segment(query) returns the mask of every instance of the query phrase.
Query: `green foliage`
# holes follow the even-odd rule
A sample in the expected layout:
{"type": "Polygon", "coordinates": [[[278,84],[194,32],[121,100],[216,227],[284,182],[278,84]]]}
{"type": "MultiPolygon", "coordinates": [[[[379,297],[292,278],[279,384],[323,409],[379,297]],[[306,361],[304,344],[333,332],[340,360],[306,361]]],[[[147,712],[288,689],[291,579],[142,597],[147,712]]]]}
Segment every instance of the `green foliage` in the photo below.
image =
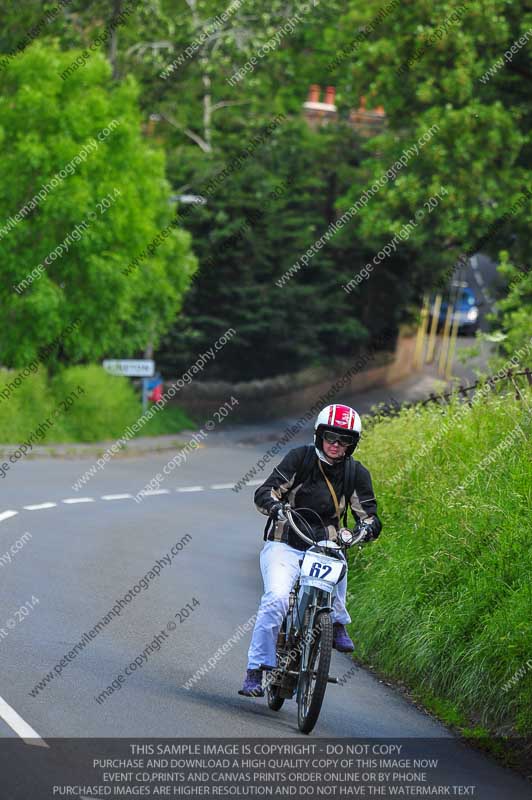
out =
{"type": "Polygon", "coordinates": [[[530,583],[532,552],[530,544],[531,465],[532,461],[530,405],[532,393],[529,389],[522,402],[514,400],[513,391],[464,408],[457,400],[446,409],[435,404],[402,411],[398,417],[378,420],[360,445],[360,458],[372,472],[384,528],[379,540],[351,559],[348,599],[360,655],[388,674],[430,694],[491,729],[508,724],[524,736],[532,732],[532,671],[525,666],[532,650],[532,593],[530,583]],[[522,677],[508,688],[507,682],[524,666],[522,677]],[[507,436],[506,447],[494,451],[507,436]],[[493,463],[481,462],[493,453],[493,463]]]}
{"type": "Polygon", "coordinates": [[[194,429],[196,426],[194,421],[180,408],[174,405],[166,405],[151,418],[142,429],[138,436],[153,436],[175,434],[187,429],[194,429]]]}
{"type": "MultiPolygon", "coordinates": [[[[502,348],[509,356],[530,341],[530,337],[532,330],[532,272],[529,267],[527,271],[519,269],[509,261],[509,255],[506,250],[500,253],[500,262],[499,271],[506,281],[506,292],[496,305],[496,313],[493,319],[500,328],[505,337],[502,341],[502,348]]],[[[530,366],[532,359],[526,359],[526,365],[530,366]]]]}
{"type": "MultiPolygon", "coordinates": [[[[51,427],[46,425],[40,433],[35,433],[33,444],[69,442],[96,442],[120,437],[128,426],[135,422],[142,414],[140,398],[129,379],[110,375],[98,365],[67,367],[49,380],[42,366],[18,380],[21,373],[5,370],[0,371],[0,410],[0,443],[24,443],[48,419],[52,421],[51,427]],[[66,401],[70,397],[74,399],[72,403],[66,401]]],[[[192,422],[182,410],[175,406],[162,408],[138,433],[139,437],[175,433],[192,426],[192,422]]]]}
{"type": "Polygon", "coordinates": [[[29,202],[47,184],[51,189],[0,240],[1,299],[4,319],[11,333],[0,342],[0,358],[5,365],[22,366],[35,358],[40,342],[52,340],[68,323],[79,317],[80,325],[59,350],[58,359],[64,363],[77,363],[109,355],[120,357],[131,355],[158,339],[174,318],[195,265],[186,233],[176,228],[130,276],[121,271],[141,252],[171,219],[163,153],[142,140],[135,82],[131,77],[120,84],[111,84],[110,67],[100,53],[94,54],[84,67],[62,80],[60,76],[78,54],[37,42],[15,58],[1,74],[2,92],[0,99],[0,138],[3,144],[0,193],[0,219],[6,220],[29,202]],[[69,164],[70,168],[55,187],[49,182],[69,164]],[[74,161],[84,146],[92,142],[93,146],[78,163],[74,161]],[[19,285],[33,270],[35,276],[21,292],[19,285]],[[47,256],[62,244],[64,250],[51,259],[47,256]],[[107,195],[113,200],[107,209],[102,202],[107,195]]]}
{"type": "MultiPolygon", "coordinates": [[[[512,257],[527,259],[532,208],[530,196],[524,209],[504,220],[495,234],[483,239],[530,184],[530,130],[532,119],[526,46],[485,84],[479,79],[532,23],[532,12],[525,2],[508,3],[504,0],[471,1],[458,6],[447,0],[398,4],[328,77],[338,88],[338,103],[346,109],[358,105],[361,94],[367,97],[369,108],[384,104],[389,128],[369,143],[369,148],[379,153],[365,162],[368,184],[382,175],[399,154],[434,124],[440,127],[435,136],[401,172],[398,178],[375,196],[360,216],[360,231],[365,240],[372,233],[382,241],[418,210],[439,185],[445,186],[449,193],[443,204],[419,225],[408,243],[416,248],[413,279],[421,286],[433,286],[439,274],[448,274],[460,254],[475,250],[480,244],[493,255],[502,247],[511,247],[512,257]]],[[[389,4],[376,0],[365,4],[349,2],[335,32],[328,31],[328,45],[348,47],[354,33],[376,15],[380,8],[389,4]]],[[[356,190],[348,193],[345,203],[354,201],[356,190]]]]}
{"type": "MultiPolygon", "coordinates": [[[[335,200],[356,178],[359,144],[357,135],[346,125],[312,132],[302,120],[286,120],[241,167],[233,171],[208,198],[207,203],[190,211],[185,223],[193,235],[201,268],[185,302],[183,314],[156,354],[157,360],[167,374],[180,374],[230,326],[238,333],[209,366],[208,377],[241,380],[265,377],[323,363],[332,356],[355,359],[362,343],[401,319],[403,297],[412,300],[411,287],[405,279],[409,267],[407,259],[398,262],[396,274],[390,274],[385,264],[350,295],[340,289],[371,259],[372,252],[351,237],[349,230],[340,230],[306,265],[280,288],[276,282],[335,221],[335,200]],[[381,287],[392,285],[394,290],[384,297],[381,287]]],[[[228,165],[247,146],[239,130],[226,133],[224,149],[228,165]]]]}
{"type": "MultiPolygon", "coordinates": [[[[55,404],[47,379],[46,372],[41,368],[34,371],[19,380],[19,373],[14,371],[0,370],[0,390],[3,394],[0,403],[0,443],[19,443],[27,438],[32,431],[36,430],[44,419],[52,414],[55,404]]],[[[60,422],[55,425],[53,430],[59,441],[63,439],[64,431],[60,422]]]]}
{"type": "MultiPolygon", "coordinates": [[[[424,290],[450,275],[458,255],[480,249],[493,255],[506,248],[511,263],[527,264],[532,194],[520,203],[530,182],[532,108],[529,89],[528,44],[487,80],[481,80],[516,39],[532,26],[532,11],[523,1],[471,0],[458,7],[449,0],[401,4],[380,0],[319,2],[257,62],[256,68],[233,86],[227,80],[300,9],[284,0],[245,0],[220,24],[220,5],[214,0],[161,0],[140,4],[65,82],[58,76],[109,27],[117,10],[128,4],[72,0],[39,34],[40,43],[30,45],[0,73],[3,155],[0,186],[0,221],[9,217],[114,117],[121,125],[34,213],[29,219],[0,241],[6,317],[15,335],[0,345],[0,359],[8,365],[23,365],[33,358],[36,340],[49,340],[82,309],[83,323],[74,337],[58,349],[56,360],[64,364],[132,354],[168,334],[157,354],[168,375],[185,369],[231,325],[238,333],[202,377],[246,378],[264,376],[352,353],[383,326],[410,319],[424,290]],[[194,266],[189,236],[178,230],[127,277],[121,272],[169,221],[167,178],[176,193],[203,194],[211,178],[227,166],[260,125],[278,113],[287,115],[282,127],[246,164],[231,175],[185,222],[202,267],[179,315],[194,266]],[[433,125],[439,128],[431,140],[282,290],[274,282],[324,230],[433,125]],[[9,287],[35,267],[114,186],[123,193],[107,212],[19,298],[9,287]],[[340,124],[313,135],[298,123],[310,83],[336,86],[340,124]],[[448,194],[349,297],[340,287],[375,256],[443,184],[448,194]],[[368,108],[384,105],[387,127],[380,135],[364,142],[344,123],[364,95],[368,108]],[[140,121],[151,117],[152,138],[167,155],[140,138],[140,121]],[[269,194],[290,177],[290,190],[270,204],[269,194]],[[163,78],[160,72],[174,61],[179,65],[163,78]],[[239,234],[252,213],[261,215],[239,234]],[[374,20],[373,30],[352,42],[374,20]]],[[[27,0],[0,12],[0,46],[8,54],[54,4],[27,0]]],[[[505,323],[521,329],[529,322],[527,309],[514,308],[505,323]]]]}
{"type": "Polygon", "coordinates": [[[120,436],[126,427],[136,421],[141,413],[138,396],[129,379],[110,375],[99,366],[94,365],[70,367],[62,371],[51,380],[51,389],[58,402],[80,387],[83,391],[63,417],[63,425],[69,441],[95,442],[120,436]]]}

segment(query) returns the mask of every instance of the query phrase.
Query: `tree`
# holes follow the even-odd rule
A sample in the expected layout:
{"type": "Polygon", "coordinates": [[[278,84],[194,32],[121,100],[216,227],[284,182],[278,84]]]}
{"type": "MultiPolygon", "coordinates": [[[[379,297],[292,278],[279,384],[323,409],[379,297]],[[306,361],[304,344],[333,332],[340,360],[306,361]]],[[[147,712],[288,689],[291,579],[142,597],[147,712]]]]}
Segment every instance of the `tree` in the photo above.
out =
{"type": "MultiPolygon", "coordinates": [[[[368,106],[384,105],[389,128],[370,143],[380,156],[366,160],[368,184],[383,174],[404,149],[412,145],[433,125],[439,126],[435,136],[386,189],[379,192],[360,216],[359,235],[384,242],[404,220],[413,216],[442,184],[448,191],[445,202],[414,232],[409,242],[417,251],[412,279],[418,288],[434,285],[439,276],[449,277],[460,254],[483,249],[494,254],[504,245],[520,261],[528,249],[531,214],[531,197],[520,213],[500,227],[497,223],[530,186],[530,131],[532,116],[530,87],[532,78],[525,46],[506,60],[502,56],[519,36],[532,27],[532,10],[523,2],[509,3],[504,0],[486,0],[482,4],[470,1],[457,5],[446,0],[431,2],[385,4],[378,0],[362,5],[350,0],[335,32],[325,32],[327,41],[338,45],[339,62],[333,59],[327,76],[339,85],[338,100],[342,107],[358,106],[360,95],[368,96],[368,106]],[[489,71],[498,61],[502,62],[493,77],[489,71]],[[497,226],[497,236],[488,235],[497,226]]],[[[353,201],[355,192],[347,193],[343,206],[353,201]]]]}
{"type": "MultiPolygon", "coordinates": [[[[508,261],[508,252],[502,250],[499,270],[506,281],[506,292],[496,305],[496,311],[493,320],[504,336],[501,342],[503,351],[508,355],[512,355],[525,346],[530,347],[532,332],[532,273],[529,266],[526,271],[521,270],[508,261]]],[[[523,364],[530,365],[530,354],[528,357],[523,359],[523,364]]]]}
{"type": "MultiPolygon", "coordinates": [[[[100,61],[95,56],[68,81],[73,87],[106,56],[112,63],[114,81],[106,80],[106,92],[129,92],[131,74],[140,84],[138,101],[155,139],[167,152],[167,177],[175,193],[201,194],[260,128],[278,114],[285,116],[281,129],[209,196],[207,205],[191,210],[184,221],[202,266],[183,308],[158,354],[168,369],[186,368],[195,355],[232,325],[239,333],[216,359],[207,376],[253,377],[291,369],[336,354],[351,353],[383,326],[407,319],[422,293],[439,282],[446,284],[460,262],[479,249],[494,255],[506,248],[513,264],[527,263],[531,214],[529,129],[532,121],[526,45],[507,58],[512,42],[532,26],[531,13],[524,4],[493,0],[455,5],[446,0],[401,4],[396,0],[373,0],[361,6],[352,0],[310,1],[297,26],[280,36],[281,27],[305,6],[286,0],[231,2],[224,20],[216,0],[156,0],[136,5],[122,24],[114,25],[132,0],[94,0],[89,5],[72,0],[46,31],[58,37],[62,48],[86,47],[103,35],[100,61]],[[281,291],[275,283],[317,238],[429,130],[435,131],[416,153],[281,291]],[[298,121],[309,83],[336,85],[339,124],[312,134],[298,121]],[[365,95],[368,108],[384,105],[387,126],[381,134],[365,141],[343,123],[365,95]],[[240,81],[229,80],[272,36],[277,42],[240,81]],[[341,287],[371,261],[374,270],[348,296],[341,287]],[[270,197],[290,176],[293,180],[286,192],[270,197]],[[428,214],[426,202],[441,193],[439,204],[428,214]],[[393,239],[392,254],[372,260],[393,239]],[[398,234],[411,219],[417,222],[406,236],[398,234]]],[[[13,48],[22,34],[21,23],[7,10],[8,23],[1,32],[5,52],[13,48]]],[[[34,0],[25,0],[20,19],[32,24],[42,11],[34,0]]],[[[123,309],[125,331],[140,325],[136,304],[123,309]]],[[[148,316],[155,315],[161,292],[155,283],[148,316]]],[[[134,269],[130,285],[147,285],[141,268],[134,269]]],[[[110,220],[120,212],[117,203],[107,212],[110,220]]]]}
{"type": "MultiPolygon", "coordinates": [[[[356,133],[346,125],[313,132],[302,119],[285,121],[243,165],[229,174],[203,205],[189,211],[186,223],[193,236],[200,263],[198,275],[186,299],[183,312],[157,352],[157,361],[168,374],[185,370],[198,353],[207,350],[228,327],[234,327],[237,335],[219,352],[209,370],[209,378],[243,380],[295,371],[338,358],[355,358],[366,341],[400,320],[404,275],[408,270],[408,261],[404,259],[394,292],[380,298],[383,287],[391,285],[386,270],[348,295],[340,288],[369,260],[371,252],[347,230],[341,230],[296,273],[283,282],[283,276],[336,219],[335,200],[357,179],[359,142],[356,133]],[[368,299],[377,286],[377,300],[371,305],[368,299]]],[[[229,165],[245,145],[238,129],[226,132],[223,149],[229,165]]]]}
{"type": "Polygon", "coordinates": [[[79,318],[79,326],[58,348],[56,356],[64,362],[75,363],[107,356],[129,356],[157,340],[175,318],[196,264],[190,248],[190,235],[171,224],[172,218],[163,152],[142,138],[138,106],[138,89],[132,77],[113,85],[108,62],[97,52],[80,69],[61,78],[80,52],[61,53],[57,47],[34,43],[9,63],[0,77],[2,88],[0,99],[1,137],[3,145],[0,193],[0,260],[3,319],[11,334],[0,341],[0,361],[9,366],[25,364],[35,357],[40,346],[54,339],[69,322],[79,318]],[[127,266],[138,257],[139,261],[128,273],[127,266]]]}

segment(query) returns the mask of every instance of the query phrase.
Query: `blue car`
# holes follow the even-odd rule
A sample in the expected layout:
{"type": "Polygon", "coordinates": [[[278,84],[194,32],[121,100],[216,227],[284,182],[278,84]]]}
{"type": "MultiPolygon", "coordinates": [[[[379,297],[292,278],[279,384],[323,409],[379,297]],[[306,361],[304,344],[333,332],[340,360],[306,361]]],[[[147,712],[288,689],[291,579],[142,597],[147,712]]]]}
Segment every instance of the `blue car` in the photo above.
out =
{"type": "MultiPolygon", "coordinates": [[[[451,292],[451,299],[454,300],[454,312],[451,319],[451,322],[458,320],[458,332],[467,335],[474,335],[478,329],[479,321],[479,303],[472,289],[464,283],[459,285],[453,285],[451,292]]],[[[438,320],[439,326],[443,326],[446,319],[449,302],[449,297],[442,299],[438,320]]]]}

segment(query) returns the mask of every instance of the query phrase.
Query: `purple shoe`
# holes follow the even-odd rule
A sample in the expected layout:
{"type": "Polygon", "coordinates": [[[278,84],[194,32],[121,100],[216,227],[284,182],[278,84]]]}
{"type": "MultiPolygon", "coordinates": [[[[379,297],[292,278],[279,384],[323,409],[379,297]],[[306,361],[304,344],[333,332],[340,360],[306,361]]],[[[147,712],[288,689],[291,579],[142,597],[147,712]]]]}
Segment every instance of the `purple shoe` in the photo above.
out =
{"type": "Polygon", "coordinates": [[[262,669],[247,669],[243,687],[237,692],[241,695],[252,697],[264,697],[264,691],[262,687],[262,669]]]}
{"type": "Polygon", "coordinates": [[[333,648],[337,649],[340,652],[353,652],[355,649],[354,645],[346,630],[344,625],[340,623],[333,623],[333,648]]]}

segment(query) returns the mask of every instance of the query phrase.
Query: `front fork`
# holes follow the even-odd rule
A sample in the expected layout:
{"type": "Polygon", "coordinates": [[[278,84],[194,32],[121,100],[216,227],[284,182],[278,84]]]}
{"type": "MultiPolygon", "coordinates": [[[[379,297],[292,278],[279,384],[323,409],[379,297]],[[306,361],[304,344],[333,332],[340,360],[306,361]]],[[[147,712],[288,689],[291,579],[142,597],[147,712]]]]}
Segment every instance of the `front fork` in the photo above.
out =
{"type": "Polygon", "coordinates": [[[311,649],[313,631],[319,614],[332,611],[332,604],[333,592],[329,592],[313,587],[300,586],[298,580],[289,597],[289,607],[286,619],[286,631],[279,633],[277,644],[277,652],[283,653],[281,672],[276,681],[282,698],[292,698],[297,687],[298,678],[303,671],[307,671],[311,649]],[[306,624],[306,630],[302,631],[304,620],[306,624]],[[308,609],[308,617],[305,621],[305,613],[308,609]]]}
{"type": "Polygon", "coordinates": [[[308,670],[308,664],[312,646],[314,639],[314,633],[319,615],[326,612],[332,612],[332,608],[333,592],[310,586],[300,586],[297,599],[298,617],[301,621],[300,634],[302,637],[302,648],[300,666],[300,672],[304,672],[308,670]],[[306,629],[303,631],[303,623],[307,611],[308,613],[306,620],[306,629]]]}

